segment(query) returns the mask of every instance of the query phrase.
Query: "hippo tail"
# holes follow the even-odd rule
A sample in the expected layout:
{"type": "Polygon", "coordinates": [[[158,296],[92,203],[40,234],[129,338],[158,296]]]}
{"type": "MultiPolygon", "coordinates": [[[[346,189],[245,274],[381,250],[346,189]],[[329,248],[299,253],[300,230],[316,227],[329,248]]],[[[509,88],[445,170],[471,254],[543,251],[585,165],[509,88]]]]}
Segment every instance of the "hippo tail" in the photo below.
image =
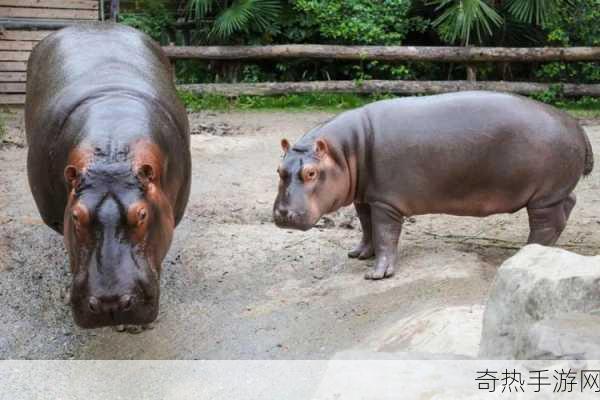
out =
{"type": "Polygon", "coordinates": [[[594,166],[594,157],[592,147],[588,136],[582,129],[583,138],[584,136],[585,146],[585,158],[583,175],[585,176],[589,175],[592,171],[594,166]]]}

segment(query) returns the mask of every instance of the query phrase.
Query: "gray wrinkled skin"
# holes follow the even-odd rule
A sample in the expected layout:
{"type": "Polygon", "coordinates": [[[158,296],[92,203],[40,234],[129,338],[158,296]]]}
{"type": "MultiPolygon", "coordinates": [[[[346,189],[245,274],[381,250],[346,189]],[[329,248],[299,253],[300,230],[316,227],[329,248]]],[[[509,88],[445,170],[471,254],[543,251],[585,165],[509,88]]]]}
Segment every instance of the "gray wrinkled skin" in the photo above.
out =
{"type": "Polygon", "coordinates": [[[364,259],[376,256],[375,268],[366,275],[366,279],[378,279],[393,276],[398,242],[404,216],[439,213],[463,216],[486,216],[498,213],[512,213],[526,206],[529,215],[530,231],[528,243],[554,244],[564,228],[576,200],[572,193],[580,178],[590,173],[593,167],[593,154],[588,138],[575,120],[557,109],[520,96],[480,91],[386,100],[344,113],[309,132],[289,149],[286,141],[282,142],[285,154],[280,167],[280,186],[273,210],[274,221],[278,226],[306,230],[316,222],[320,216],[352,203],[356,208],[363,230],[363,237],[360,243],[348,256],[364,259]],[[312,181],[306,174],[307,165],[316,178],[312,181]],[[319,200],[334,193],[334,199],[319,200]]]}
{"type": "Polygon", "coordinates": [[[47,225],[64,236],[73,274],[71,302],[76,322],[83,327],[148,323],[155,319],[158,311],[160,265],[170,245],[173,230],[182,218],[190,192],[191,163],[187,114],[176,94],[169,61],[157,44],[144,34],[131,28],[114,24],[87,24],[67,28],[50,35],[36,46],[29,60],[25,115],[28,146],[28,176],[32,193],[42,218],[47,225]]]}

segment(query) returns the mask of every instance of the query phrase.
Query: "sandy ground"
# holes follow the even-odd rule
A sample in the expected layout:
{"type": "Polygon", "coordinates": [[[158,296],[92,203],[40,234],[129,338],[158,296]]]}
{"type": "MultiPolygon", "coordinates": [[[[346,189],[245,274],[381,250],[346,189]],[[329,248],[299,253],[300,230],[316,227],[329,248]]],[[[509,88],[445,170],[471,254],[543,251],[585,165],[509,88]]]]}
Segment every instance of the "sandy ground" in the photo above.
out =
{"type": "MultiPolygon", "coordinates": [[[[360,238],[360,227],[351,207],[326,218],[313,230],[306,232],[280,230],[272,224],[270,216],[277,185],[276,169],[280,155],[279,141],[283,136],[294,139],[314,125],[332,116],[325,113],[251,112],[218,114],[192,114],[193,189],[185,218],[176,231],[176,238],[164,263],[160,314],[155,329],[136,335],[117,333],[108,328],[84,331],[73,324],[69,308],[63,304],[64,287],[71,282],[62,239],[42,223],[29,192],[26,174],[22,113],[11,116],[9,136],[0,148],[0,358],[53,359],[256,359],[325,359],[347,349],[367,349],[380,352],[413,351],[450,352],[475,355],[482,307],[497,267],[523,244],[528,234],[526,212],[478,219],[437,215],[416,217],[405,223],[396,277],[380,282],[365,281],[362,274],[374,263],[348,259],[346,253],[360,238]]],[[[558,245],[581,254],[597,254],[600,247],[600,167],[577,187],[578,203],[558,245]]],[[[587,126],[594,148],[600,149],[600,126],[587,126]]]]}

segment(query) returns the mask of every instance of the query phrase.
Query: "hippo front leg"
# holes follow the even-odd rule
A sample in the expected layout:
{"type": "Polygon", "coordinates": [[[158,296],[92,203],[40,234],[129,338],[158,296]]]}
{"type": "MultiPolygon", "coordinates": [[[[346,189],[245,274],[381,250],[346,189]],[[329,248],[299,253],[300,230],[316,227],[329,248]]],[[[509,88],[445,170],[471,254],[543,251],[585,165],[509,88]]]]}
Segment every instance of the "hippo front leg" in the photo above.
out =
{"type": "Polygon", "coordinates": [[[360,222],[362,230],[362,238],[359,244],[347,254],[350,258],[367,259],[371,258],[375,255],[373,246],[372,233],[371,208],[368,203],[354,203],[360,222]]]}
{"type": "Polygon", "coordinates": [[[396,260],[398,243],[401,232],[403,220],[403,216],[389,208],[376,205],[371,205],[372,236],[376,259],[375,265],[372,270],[365,274],[365,279],[370,279],[374,280],[383,279],[394,275],[395,264],[396,260]]]}

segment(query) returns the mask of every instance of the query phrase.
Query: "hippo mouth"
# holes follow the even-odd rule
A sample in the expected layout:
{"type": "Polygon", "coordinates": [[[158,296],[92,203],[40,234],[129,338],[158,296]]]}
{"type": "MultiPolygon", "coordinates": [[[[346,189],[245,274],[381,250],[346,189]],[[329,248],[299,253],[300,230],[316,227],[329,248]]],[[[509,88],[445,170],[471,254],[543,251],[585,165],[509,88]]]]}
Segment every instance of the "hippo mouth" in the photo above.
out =
{"type": "Polygon", "coordinates": [[[285,217],[278,215],[274,213],[273,218],[274,223],[280,228],[294,229],[296,230],[307,231],[311,229],[315,224],[308,221],[304,218],[300,218],[292,216],[292,217],[287,216],[285,217]]]}
{"type": "Polygon", "coordinates": [[[149,324],[157,318],[159,307],[160,288],[153,284],[149,286],[147,291],[139,289],[127,296],[116,296],[105,298],[97,298],[91,295],[85,290],[75,290],[71,287],[71,307],[74,320],[79,327],[87,329],[121,325],[144,325],[149,324]],[[122,304],[125,299],[126,304],[122,304]]]}
{"type": "Polygon", "coordinates": [[[74,319],[77,325],[86,329],[97,328],[109,326],[124,325],[143,325],[148,324],[154,321],[158,314],[158,297],[156,300],[148,301],[138,304],[130,310],[124,311],[109,311],[97,313],[93,313],[86,309],[86,305],[74,303],[72,303],[72,310],[74,319]]]}

